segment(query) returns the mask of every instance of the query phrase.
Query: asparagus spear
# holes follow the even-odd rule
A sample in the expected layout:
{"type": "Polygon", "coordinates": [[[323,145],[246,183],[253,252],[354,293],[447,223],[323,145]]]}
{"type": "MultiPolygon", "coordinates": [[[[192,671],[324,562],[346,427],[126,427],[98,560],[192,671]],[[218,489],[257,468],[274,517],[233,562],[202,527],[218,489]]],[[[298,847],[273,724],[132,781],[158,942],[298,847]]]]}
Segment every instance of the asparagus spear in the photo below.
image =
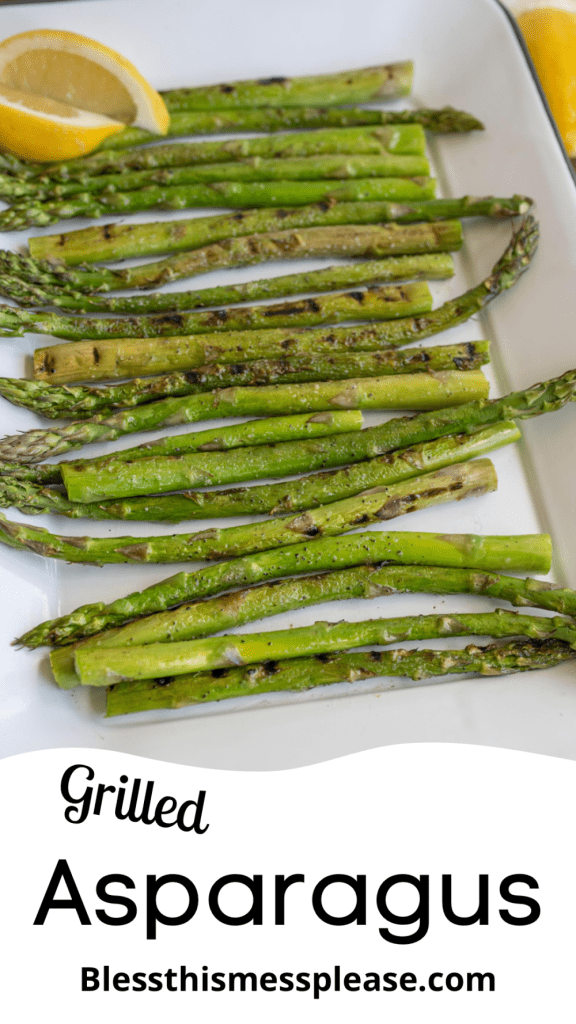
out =
{"type": "MultiPolygon", "coordinates": [[[[113,271],[82,271],[90,283],[105,276],[114,288],[145,287],[226,267],[255,265],[262,262],[301,258],[329,257],[333,256],[375,258],[383,256],[447,251],[460,248],[462,241],[462,229],[459,221],[450,220],[435,223],[362,225],[333,225],[263,233],[224,240],[195,250],[136,268],[113,271]]],[[[11,259],[5,260],[6,265],[16,262],[11,259]]]]}
{"type": "MultiPolygon", "coordinates": [[[[68,498],[78,503],[95,503],[103,500],[166,493],[190,487],[200,487],[290,476],[308,471],[345,465],[349,461],[356,463],[362,458],[355,446],[358,434],[343,435],[332,440],[345,440],[343,445],[334,444],[328,452],[316,439],[283,442],[273,445],[248,447],[226,452],[206,452],[154,457],[118,462],[113,457],[81,463],[61,462],[60,467],[68,498]]],[[[468,440],[461,436],[429,443],[423,448],[402,450],[402,455],[380,457],[378,465],[362,463],[342,471],[346,487],[352,495],[382,482],[378,478],[382,472],[392,480],[413,476],[423,469],[436,468],[436,459],[444,466],[484,453],[484,449],[518,440],[519,431],[512,422],[505,427],[488,428],[488,434],[468,440]],[[431,468],[426,465],[431,446],[433,451],[431,468]],[[366,486],[362,486],[363,473],[367,474],[366,486]]],[[[306,508],[334,500],[331,489],[338,484],[323,474],[323,480],[303,480],[267,488],[262,511],[292,511],[292,490],[311,497],[304,502],[306,508]]],[[[250,499],[250,492],[237,497],[247,504],[258,501],[257,495],[250,499]]],[[[210,508],[211,496],[210,492],[200,498],[210,508]]],[[[247,514],[261,511],[257,503],[247,514]]],[[[300,507],[300,500],[296,496],[294,510],[300,507]]]]}
{"type": "Polygon", "coordinates": [[[330,106],[365,102],[383,98],[395,98],[409,94],[413,76],[413,61],[405,61],[335,73],[294,77],[271,77],[263,79],[244,80],[221,84],[169,90],[161,93],[168,110],[203,110],[254,107],[305,107],[311,104],[330,106]]]}
{"type": "MultiPolygon", "coordinates": [[[[171,313],[158,317],[134,317],[127,320],[113,319],[94,320],[88,334],[99,341],[79,341],[74,344],[59,344],[37,349],[34,356],[34,371],[36,379],[47,379],[60,383],[88,379],[96,380],[132,376],[166,370],[194,368],[198,364],[193,354],[190,360],[187,353],[189,335],[191,352],[209,351],[212,335],[226,331],[226,340],[236,333],[257,332],[254,338],[256,350],[262,346],[265,355],[269,342],[258,347],[258,332],[270,330],[269,324],[304,326],[362,320],[390,320],[430,312],[433,298],[425,281],[400,285],[376,286],[350,292],[337,292],[324,296],[280,303],[223,309],[205,312],[171,313]],[[132,333],[157,327],[161,333],[147,339],[132,333]],[[210,336],[198,345],[198,335],[210,336]]],[[[233,344],[224,362],[237,362],[238,354],[233,344]]]]}
{"type": "Polygon", "coordinates": [[[430,166],[425,156],[386,153],[378,156],[334,154],[290,159],[264,159],[256,157],[231,162],[141,170],[127,170],[117,174],[105,174],[83,177],[79,180],[55,181],[46,178],[20,182],[8,175],[0,175],[0,196],[6,201],[29,202],[33,204],[82,196],[85,203],[90,195],[96,198],[108,193],[126,193],[154,186],[177,188],[203,183],[258,182],[322,181],[356,179],[412,178],[429,176],[430,166]]]}
{"type": "Polygon", "coordinates": [[[366,154],[379,155],[386,152],[407,155],[423,155],[425,151],[425,133],[421,124],[390,124],[385,126],[365,127],[341,127],[240,139],[163,144],[148,148],[131,149],[123,152],[107,148],[83,157],[49,165],[38,165],[36,177],[43,179],[81,179],[100,174],[118,173],[128,169],[135,170],[235,161],[252,157],[284,159],[323,154],[366,154]]]}
{"type": "Polygon", "coordinates": [[[157,208],[168,209],[180,209],[196,207],[221,207],[244,208],[263,206],[301,206],[313,203],[339,201],[372,201],[376,200],[405,201],[433,199],[436,187],[435,179],[427,177],[388,177],[384,178],[361,178],[344,181],[300,181],[256,182],[220,181],[212,184],[173,185],[150,185],[138,191],[119,191],[95,196],[85,192],[69,199],[36,202],[32,199],[16,204],[0,213],[0,230],[20,230],[30,227],[44,227],[62,220],[80,216],[96,218],[114,213],[123,214],[157,208]]]}
{"type": "MultiPolygon", "coordinates": [[[[324,330],[283,332],[275,329],[270,332],[258,331],[259,345],[276,343],[284,355],[288,352],[294,353],[342,350],[348,348],[371,350],[427,337],[464,321],[483,308],[502,291],[512,287],[529,265],[537,246],[539,228],[533,218],[528,216],[495,266],[490,276],[479,285],[427,315],[369,327],[332,329],[328,334],[324,330]]],[[[65,329],[66,318],[52,314],[32,314],[6,306],[0,306],[0,331],[6,335],[22,335],[27,328],[40,333],[62,333],[65,329]]],[[[236,358],[246,357],[246,350],[238,349],[243,340],[253,340],[234,331],[229,337],[236,347],[236,358]]],[[[213,347],[210,351],[210,361],[221,360],[221,351],[215,352],[213,347]]],[[[249,350],[252,358],[259,358],[253,350],[249,350]]],[[[217,343],[221,346],[224,335],[220,335],[217,343]]],[[[201,361],[206,362],[205,354],[201,361]]]]}
{"type": "Polygon", "coordinates": [[[102,648],[77,647],[74,660],[76,672],[82,685],[105,686],[126,680],[159,678],[256,663],[266,660],[289,659],[305,655],[331,653],[371,644],[387,645],[401,641],[472,635],[503,637],[524,636],[537,639],[559,639],[576,646],[576,626],[571,618],[530,616],[499,609],[493,613],[426,615],[369,620],[355,623],[339,623],[318,622],[311,626],[242,635],[228,635],[170,643],[148,644],[144,651],[136,647],[102,648]]]}
{"type": "Polygon", "coordinates": [[[291,543],[297,544],[318,535],[335,535],[365,524],[382,521],[423,508],[472,495],[477,496],[496,489],[497,481],[492,463],[485,458],[462,465],[453,465],[435,472],[426,473],[391,486],[376,488],[369,492],[298,515],[244,526],[205,530],[198,533],[141,538],[127,537],[113,538],[61,537],[39,528],[0,518],[0,542],[20,550],[30,550],[47,557],[82,563],[104,564],[138,562],[170,562],[224,558],[291,543]]]}
{"type": "MultiPolygon", "coordinates": [[[[284,131],[289,128],[303,128],[346,127],[359,125],[421,124],[427,131],[457,133],[483,129],[483,124],[476,118],[468,113],[449,107],[438,109],[392,110],[353,108],[302,107],[215,109],[208,111],[171,111],[168,136],[212,134],[239,131],[284,131]]],[[[116,150],[157,141],[157,136],[143,129],[127,127],[104,142],[106,150],[116,150]]],[[[19,172],[13,157],[12,163],[7,163],[7,154],[2,154],[3,169],[19,172]]]]}
{"type": "Polygon", "coordinates": [[[547,573],[551,562],[551,543],[549,535],[491,536],[397,532],[388,530],[384,532],[363,532],[354,535],[324,536],[307,543],[273,549],[218,563],[193,572],[182,572],[142,591],[137,591],[107,605],[98,603],[81,606],[71,613],[38,625],[18,640],[18,644],[34,648],[47,644],[66,644],[124,624],[137,617],[161,612],[189,601],[214,595],[230,589],[291,575],[385,562],[402,565],[438,566],[476,569],[486,572],[502,570],[547,573]]]}
{"type": "Polygon", "coordinates": [[[152,377],[104,387],[57,385],[17,378],[0,378],[0,394],[14,404],[22,406],[54,419],[70,416],[86,417],[97,411],[140,405],[164,397],[201,393],[223,387],[295,383],[377,376],[389,374],[435,371],[447,369],[469,370],[478,368],[489,361],[489,341],[479,341],[428,348],[386,349],[380,352],[361,352],[330,355],[318,354],[227,364],[208,364],[192,371],[152,377]]]}
{"type": "Polygon", "coordinates": [[[567,590],[553,589],[550,584],[530,579],[525,580],[474,570],[450,568],[365,565],[313,576],[299,577],[249,588],[208,600],[186,604],[177,609],[146,617],[75,644],[57,648],[50,655],[51,668],[58,686],[69,689],[80,684],[74,666],[75,652],[81,649],[128,647],[185,641],[208,635],[291,610],[336,600],[380,598],[401,593],[459,594],[471,593],[507,601],[516,605],[541,607],[557,613],[573,615],[576,610],[576,592],[567,590]]]}
{"type": "Polygon", "coordinates": [[[15,277],[0,273],[0,293],[23,306],[55,306],[64,310],[129,314],[157,312],[171,312],[250,300],[273,298],[309,291],[330,291],[336,288],[378,283],[385,281],[447,278],[454,274],[453,258],[448,253],[427,253],[416,255],[405,255],[329,267],[323,270],[286,275],[233,285],[216,286],[187,292],[154,293],[132,296],[94,296],[53,286],[45,288],[15,277]]]}
{"type": "MultiPolygon", "coordinates": [[[[196,491],[119,501],[115,500],[86,502],[71,500],[58,491],[38,485],[19,477],[5,476],[0,483],[0,503],[3,507],[14,506],[29,514],[48,512],[79,518],[163,521],[174,523],[182,521],[215,517],[269,513],[275,515],[304,510],[352,496],[372,487],[391,484],[425,471],[430,471],[479,456],[518,439],[520,434],[512,422],[503,422],[470,435],[456,435],[404,449],[338,470],[314,474],[287,483],[269,484],[219,491],[200,492],[196,491]]],[[[261,476],[262,472],[252,469],[253,477],[261,476]]],[[[55,465],[55,475],[60,476],[60,465],[55,465]]],[[[301,457],[304,464],[306,452],[301,452],[301,457]]]]}
{"type": "Polygon", "coordinates": [[[1,253],[3,270],[41,285],[66,285],[88,290],[99,287],[103,290],[114,288],[114,271],[73,271],[68,268],[73,265],[186,251],[226,239],[282,229],[329,226],[348,224],[433,222],[449,219],[480,216],[499,219],[527,213],[533,201],[525,196],[515,195],[509,198],[479,198],[437,199],[408,203],[372,202],[348,202],[322,203],[285,209],[261,209],[182,220],[151,222],[143,224],[114,223],[63,233],[33,237],[28,240],[32,259],[18,256],[14,253],[1,253]],[[48,261],[65,261],[66,267],[48,261]]]}
{"type": "MultiPolygon", "coordinates": [[[[550,668],[576,656],[569,644],[553,639],[539,640],[517,640],[504,645],[500,642],[480,647],[469,645],[463,650],[401,650],[325,655],[275,662],[268,661],[251,666],[165,678],[161,680],[121,682],[107,688],[106,717],[162,708],[180,708],[190,705],[256,694],[284,691],[301,691],[338,682],[353,682],[371,677],[404,676],[419,681],[446,675],[472,672],[485,676],[505,675],[517,672],[550,668]]],[[[396,684],[391,683],[383,689],[392,688],[396,684]]]]}
{"type": "Polygon", "coordinates": [[[487,396],[488,384],[480,371],[440,371],[434,375],[414,374],[351,380],[344,385],[340,381],[227,389],[177,398],[168,398],[110,415],[104,413],[83,421],[75,421],[63,427],[46,430],[32,430],[24,434],[7,437],[0,445],[0,459],[19,462],[40,461],[49,454],[54,456],[96,441],[112,440],[129,433],[202,420],[229,416],[292,415],[301,412],[313,413],[345,408],[352,409],[438,409],[487,396]]]}

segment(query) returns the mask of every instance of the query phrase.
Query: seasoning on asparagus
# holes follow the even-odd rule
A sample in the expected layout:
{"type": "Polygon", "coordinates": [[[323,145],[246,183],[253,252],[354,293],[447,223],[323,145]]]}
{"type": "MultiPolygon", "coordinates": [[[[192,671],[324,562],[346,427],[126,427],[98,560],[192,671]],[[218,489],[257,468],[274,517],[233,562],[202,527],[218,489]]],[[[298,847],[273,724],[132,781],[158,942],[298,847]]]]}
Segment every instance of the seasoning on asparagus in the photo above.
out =
{"type": "MultiPolygon", "coordinates": [[[[268,661],[251,666],[151,680],[121,682],[107,688],[106,717],[167,708],[174,709],[207,702],[265,693],[287,691],[304,691],[315,687],[376,677],[406,677],[420,681],[450,674],[473,673],[489,677],[526,671],[550,668],[576,657],[576,652],[565,642],[553,639],[538,640],[517,640],[504,644],[499,642],[481,647],[469,645],[463,650],[410,650],[376,651],[315,656],[284,661],[268,661]]],[[[391,682],[378,689],[393,688],[398,684],[391,682]]]]}
{"type": "MultiPolygon", "coordinates": [[[[47,512],[78,518],[160,521],[174,523],[182,521],[215,517],[266,514],[276,515],[302,511],[352,496],[373,487],[392,484],[423,472],[437,469],[482,455],[518,439],[521,434],[513,423],[504,421],[472,434],[454,435],[360,462],[342,469],[314,474],[287,483],[258,485],[221,491],[187,491],[177,494],[84,502],[69,499],[61,492],[18,477],[4,476],[0,483],[0,505],[17,507],[28,514],[47,512]]],[[[273,473],[253,467],[250,479],[262,476],[283,475],[279,469],[273,473]]],[[[66,470],[65,463],[54,465],[56,479],[60,476],[60,465],[66,470]]],[[[301,452],[302,463],[306,463],[306,452],[301,452]]],[[[304,469],[314,468],[311,461],[304,469]]],[[[119,473],[126,465],[117,465],[119,473]]],[[[359,456],[353,452],[354,461],[359,456]]]]}
{"type": "Polygon", "coordinates": [[[51,652],[50,661],[55,680],[62,689],[80,685],[74,666],[75,652],[80,649],[125,647],[185,641],[227,630],[258,620],[296,609],[336,600],[381,598],[402,593],[460,594],[470,593],[507,601],[515,605],[540,607],[558,614],[573,615],[576,610],[576,592],[568,590],[553,589],[550,584],[531,579],[523,580],[494,573],[484,573],[474,570],[439,567],[363,565],[351,568],[264,584],[209,599],[183,605],[176,609],[143,618],[72,645],[57,648],[51,652]]]}
{"type": "MultiPolygon", "coordinates": [[[[448,106],[440,109],[391,110],[355,108],[304,107],[216,109],[208,111],[172,111],[167,135],[173,137],[181,135],[198,135],[231,132],[261,131],[265,132],[284,131],[289,128],[315,129],[319,128],[398,124],[421,124],[427,131],[447,133],[460,133],[484,129],[483,124],[473,115],[448,106]]],[[[157,141],[157,136],[143,129],[127,127],[105,141],[106,150],[117,150],[157,141]]],[[[7,155],[2,154],[2,169],[18,172],[15,158],[8,164],[7,155]]]]}
{"type": "Polygon", "coordinates": [[[321,292],[367,284],[371,285],[388,281],[449,278],[454,274],[454,261],[448,253],[426,253],[423,254],[395,256],[351,264],[337,265],[322,270],[285,275],[232,285],[224,285],[184,292],[160,292],[131,296],[112,296],[90,295],[56,286],[41,287],[14,276],[0,272],[0,293],[23,306],[51,306],[70,311],[136,314],[155,312],[172,312],[255,300],[276,298],[310,291],[321,292]]]}
{"type": "Polygon", "coordinates": [[[16,642],[31,649],[46,644],[66,644],[124,624],[136,618],[164,611],[184,603],[233,589],[296,574],[331,571],[342,568],[387,562],[398,565],[436,566],[474,569],[485,572],[499,571],[548,573],[551,562],[551,539],[544,534],[498,536],[466,534],[437,534],[386,530],[328,537],[323,535],[307,542],[254,553],[189,572],[181,572],[144,590],[134,592],[107,605],[101,602],[81,606],[71,613],[42,623],[29,631],[16,642]]]}
{"type": "Polygon", "coordinates": [[[0,230],[20,230],[30,227],[45,227],[63,220],[80,216],[97,218],[111,214],[124,214],[157,208],[168,209],[181,209],[197,207],[229,207],[233,208],[302,206],[314,203],[338,201],[415,201],[435,198],[436,180],[428,177],[383,178],[362,178],[345,181],[300,181],[254,182],[220,181],[211,183],[174,186],[150,185],[140,190],[93,195],[85,192],[69,199],[45,201],[23,200],[0,213],[0,230]]]}
{"type": "Polygon", "coordinates": [[[82,537],[60,537],[38,527],[12,522],[0,517],[0,542],[20,550],[31,550],[46,557],[64,559],[70,562],[101,564],[138,562],[172,562],[236,557],[242,554],[288,544],[299,544],[312,537],[339,534],[363,525],[383,521],[424,508],[471,496],[477,496],[496,490],[497,480],[493,464],[487,459],[480,459],[461,465],[452,465],[440,470],[420,475],[387,487],[379,487],[348,499],[285,518],[264,521],[246,526],[209,529],[191,534],[178,534],[170,536],[102,538],[82,537]]]}
{"type": "Polygon", "coordinates": [[[220,364],[208,364],[191,371],[139,379],[109,386],[57,385],[39,381],[16,378],[0,378],[0,395],[14,404],[28,408],[49,418],[86,417],[99,411],[136,406],[165,397],[197,394],[223,387],[282,384],[345,379],[453,369],[462,370],[476,369],[489,362],[489,341],[478,341],[428,348],[386,349],[380,352],[362,352],[330,355],[318,354],[220,364]]]}
{"type": "Polygon", "coordinates": [[[313,625],[283,630],[237,635],[232,634],[179,642],[150,644],[145,647],[77,647],[74,659],[76,672],[82,685],[105,686],[126,680],[158,678],[256,663],[266,660],[289,659],[305,655],[331,653],[372,644],[387,645],[404,641],[460,636],[525,637],[537,639],[555,638],[576,646],[576,626],[571,618],[531,616],[499,609],[495,612],[409,616],[349,623],[317,622],[313,625]]]}
{"type": "Polygon", "coordinates": [[[413,61],[404,61],[334,73],[292,77],[271,77],[263,79],[243,80],[207,86],[166,90],[161,93],[168,110],[202,110],[261,107],[305,107],[311,105],[332,106],[340,104],[362,103],[384,98],[390,99],[408,95],[412,87],[413,61]]]}
{"type": "Polygon", "coordinates": [[[107,148],[78,159],[67,160],[59,163],[39,165],[35,176],[42,179],[63,180],[83,179],[97,175],[156,168],[230,162],[253,157],[286,159],[323,154],[352,154],[379,155],[386,153],[421,155],[425,153],[425,129],[419,124],[390,124],[385,126],[340,127],[239,139],[164,144],[116,152],[107,148]]]}
{"type": "Polygon", "coordinates": [[[487,396],[489,384],[479,370],[465,371],[440,371],[434,374],[415,374],[314,383],[225,389],[178,398],[169,398],[112,414],[104,413],[83,421],[75,421],[63,427],[46,430],[33,430],[6,438],[0,444],[0,459],[19,462],[40,461],[49,454],[55,456],[95,441],[112,440],[129,433],[230,416],[290,415],[302,412],[314,413],[339,409],[441,409],[487,396]]]}
{"type": "Polygon", "coordinates": [[[393,222],[401,224],[473,217],[508,218],[527,213],[533,202],[529,197],[515,195],[508,198],[500,197],[440,199],[409,203],[369,202],[334,202],[284,209],[258,209],[228,214],[141,224],[115,223],[63,233],[29,238],[30,258],[7,252],[0,253],[0,265],[5,272],[43,286],[64,285],[88,291],[95,289],[110,290],[115,287],[114,271],[104,269],[88,271],[70,269],[73,265],[185,251],[239,236],[299,228],[393,222]],[[54,264],[54,259],[68,266],[54,264]]]}

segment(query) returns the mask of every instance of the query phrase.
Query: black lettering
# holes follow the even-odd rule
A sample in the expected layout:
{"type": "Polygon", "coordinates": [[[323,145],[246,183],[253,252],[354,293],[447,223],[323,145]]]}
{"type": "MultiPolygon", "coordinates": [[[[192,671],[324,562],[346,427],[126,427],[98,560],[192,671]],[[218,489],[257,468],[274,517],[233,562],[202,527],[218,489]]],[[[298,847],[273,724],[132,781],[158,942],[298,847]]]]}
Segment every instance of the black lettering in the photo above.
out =
{"type": "Polygon", "coordinates": [[[162,976],[160,972],[154,972],[149,975],[149,980],[148,991],[162,991],[162,976]]]}
{"type": "Polygon", "coordinates": [[[361,982],[360,976],[356,972],[346,973],[343,980],[344,988],[348,991],[359,991],[361,982]]]}
{"type": "Polygon", "coordinates": [[[415,991],[417,981],[416,976],[412,973],[407,972],[401,975],[399,980],[400,988],[404,991],[408,992],[415,991]]]}
{"type": "Polygon", "coordinates": [[[180,991],[187,991],[187,984],[189,979],[191,982],[191,990],[195,993],[198,989],[198,979],[196,973],[192,972],[187,972],[185,966],[181,966],[180,971],[180,991]]]}
{"type": "Polygon", "coordinates": [[[500,894],[503,899],[512,904],[523,905],[529,908],[529,913],[522,917],[516,917],[507,910],[499,910],[500,916],[505,923],[516,926],[523,926],[535,923],[540,915],[540,907],[537,901],[527,896],[516,895],[510,892],[510,887],[515,884],[525,884],[531,889],[538,889],[539,885],[533,876],[522,874],[514,874],[504,878],[500,886],[500,894]]]}
{"type": "Polygon", "coordinates": [[[296,883],[303,883],[306,877],[302,874],[294,874],[289,876],[279,875],[275,875],[275,925],[285,925],[285,895],[289,887],[296,883]]]}
{"type": "Polygon", "coordinates": [[[96,915],[101,922],[107,925],[114,926],[129,924],[136,918],[137,912],[136,904],[129,898],[119,895],[108,894],[107,886],[111,884],[122,884],[128,889],[135,889],[135,884],[130,877],[122,874],[109,874],[99,879],[96,888],[97,897],[103,902],[122,906],[126,909],[126,914],[120,917],[109,915],[105,910],[96,910],[96,915]]]}
{"type": "Polygon", "coordinates": [[[387,928],[378,929],[380,934],[384,939],[395,944],[410,944],[418,941],[426,935],[429,925],[429,875],[424,875],[419,878],[406,874],[397,874],[390,877],[383,882],[378,890],[376,900],[378,909],[382,917],[391,924],[408,925],[418,922],[418,928],[410,935],[402,936],[394,934],[387,928]],[[411,884],[419,894],[419,902],[415,911],[406,915],[398,915],[389,910],[386,899],[389,891],[396,884],[411,884]]]}
{"type": "Polygon", "coordinates": [[[316,971],[313,976],[313,996],[316,1001],[321,996],[319,995],[329,990],[331,986],[331,979],[329,974],[325,972],[316,973],[316,971]]]}
{"type": "Polygon", "coordinates": [[[146,990],[146,974],[142,972],[138,972],[133,975],[133,991],[137,992],[146,990]]]}
{"type": "Polygon", "coordinates": [[[225,976],[223,972],[217,972],[212,975],[212,982],[211,991],[224,991],[226,986],[225,985],[225,976]]]}
{"type": "Polygon", "coordinates": [[[33,924],[38,925],[43,925],[50,909],[71,909],[75,910],[82,925],[92,925],[70,869],[66,860],[61,858],[57,864],[48,886],[33,924]],[[70,895],[70,899],[56,899],[55,895],[61,881],[65,884],[70,895]]]}
{"type": "Polygon", "coordinates": [[[241,874],[230,874],[221,877],[211,887],[208,900],[210,909],[214,917],[220,922],[227,925],[236,926],[252,923],[256,925],[263,925],[263,902],[262,875],[256,875],[252,878],[241,874]],[[222,890],[227,884],[238,884],[245,885],[252,894],[252,907],[243,915],[233,917],[227,914],[220,908],[219,897],[222,890]]]}
{"type": "Polygon", "coordinates": [[[120,972],[113,976],[113,988],[118,991],[128,991],[130,984],[130,978],[128,974],[120,972]]]}
{"type": "Polygon", "coordinates": [[[489,882],[488,875],[479,875],[479,892],[478,909],[471,916],[458,916],[452,909],[452,875],[442,875],[442,907],[447,920],[454,924],[461,926],[468,926],[477,922],[481,925],[489,925],[489,882]]]}
{"type": "Polygon", "coordinates": [[[477,982],[476,987],[478,991],[484,991],[484,984],[486,978],[488,981],[489,991],[495,991],[495,979],[493,974],[489,972],[483,974],[479,973],[469,972],[467,975],[467,991],[474,991],[474,982],[477,982]]]}
{"type": "Polygon", "coordinates": [[[110,792],[112,793],[116,792],[116,787],[99,784],[97,789],[93,812],[94,814],[99,816],[101,811],[103,797],[106,792],[110,792]]]}
{"type": "Polygon", "coordinates": [[[383,975],[383,991],[396,991],[398,986],[396,979],[396,972],[389,972],[383,975]]]}
{"type": "Polygon", "coordinates": [[[173,812],[177,806],[177,801],[172,796],[167,796],[160,799],[156,807],[154,818],[155,822],[161,827],[168,828],[176,824],[176,819],[172,821],[164,821],[163,817],[173,813],[173,812]]]}
{"type": "Polygon", "coordinates": [[[288,992],[293,991],[294,987],[293,978],[293,974],[290,972],[285,972],[280,975],[280,991],[284,992],[288,992]]]}
{"type": "Polygon", "coordinates": [[[156,924],[160,923],[169,926],[176,926],[184,924],[191,920],[197,910],[199,900],[196,888],[190,879],[180,874],[168,874],[163,876],[147,875],[147,918],[146,935],[147,939],[156,939],[156,924]],[[188,895],[188,906],[181,914],[174,917],[170,917],[161,912],[157,904],[157,897],[161,888],[169,884],[176,884],[185,889],[188,895]]]}
{"type": "Polygon", "coordinates": [[[89,766],[80,764],[76,764],[69,767],[62,776],[60,789],[63,797],[69,804],[78,805],[78,809],[75,813],[75,806],[70,806],[65,810],[64,816],[67,821],[71,823],[81,823],[86,820],[89,811],[92,793],[92,787],[86,787],[83,793],[80,797],[73,797],[69,788],[69,784],[73,774],[79,769],[85,769],[89,781],[93,780],[94,776],[94,770],[89,766]]]}
{"type": "Polygon", "coordinates": [[[360,925],[366,925],[366,875],[360,875],[356,877],[343,874],[333,874],[325,877],[315,886],[312,896],[312,905],[317,917],[324,923],[336,926],[341,926],[353,923],[360,925]],[[336,917],[328,913],[324,908],[322,898],[325,891],[331,884],[344,884],[349,886],[356,895],[356,905],[350,913],[341,917],[336,917]]]}
{"type": "Polygon", "coordinates": [[[83,992],[88,991],[96,991],[99,987],[99,970],[95,968],[82,968],[81,975],[81,989],[83,992]]]}
{"type": "Polygon", "coordinates": [[[196,801],[190,800],[183,803],[178,812],[177,823],[179,828],[183,831],[193,831],[199,834],[205,833],[209,827],[209,823],[202,827],[201,821],[206,795],[206,791],[200,790],[196,801]],[[189,807],[196,807],[193,821],[191,825],[186,825],[184,818],[189,807]]]}
{"type": "Polygon", "coordinates": [[[244,992],[246,989],[247,980],[250,979],[251,987],[251,991],[253,992],[257,990],[257,979],[255,974],[251,972],[244,973],[244,972],[231,973],[229,975],[229,991],[235,991],[235,985],[236,979],[239,979],[240,987],[240,991],[244,992]]]}

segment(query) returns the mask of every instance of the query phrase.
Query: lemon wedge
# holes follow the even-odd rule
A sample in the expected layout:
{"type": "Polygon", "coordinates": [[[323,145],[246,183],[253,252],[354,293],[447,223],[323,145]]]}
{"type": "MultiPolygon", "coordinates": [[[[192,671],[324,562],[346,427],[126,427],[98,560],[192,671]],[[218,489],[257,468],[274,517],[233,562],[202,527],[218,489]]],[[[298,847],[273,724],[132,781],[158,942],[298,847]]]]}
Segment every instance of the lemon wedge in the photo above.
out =
{"type": "Polygon", "coordinates": [[[88,152],[128,123],[162,135],[168,131],[169,115],[160,96],[129,61],[111,49],[96,41],[77,34],[58,30],[43,29],[22,33],[0,42],[0,144],[22,158],[40,161],[66,159],[88,152]]]}
{"type": "Polygon", "coordinates": [[[572,157],[576,155],[576,14],[564,9],[549,7],[540,7],[518,14],[517,21],[529,50],[554,117],[568,153],[572,157]]]}

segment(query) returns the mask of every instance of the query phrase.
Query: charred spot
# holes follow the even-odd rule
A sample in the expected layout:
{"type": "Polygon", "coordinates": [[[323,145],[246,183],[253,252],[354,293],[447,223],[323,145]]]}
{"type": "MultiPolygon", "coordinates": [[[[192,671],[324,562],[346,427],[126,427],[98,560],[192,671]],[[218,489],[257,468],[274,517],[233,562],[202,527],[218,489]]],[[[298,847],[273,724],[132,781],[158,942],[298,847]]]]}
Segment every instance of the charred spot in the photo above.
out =
{"type": "MultiPolygon", "coordinates": [[[[457,482],[452,483],[449,488],[449,492],[454,492],[458,491],[462,489],[464,485],[461,481],[457,481],[457,482]]],[[[438,493],[442,493],[442,489],[438,489],[438,493]]]]}
{"type": "Polygon", "coordinates": [[[220,309],[205,314],[206,318],[206,326],[217,326],[228,321],[229,315],[226,309],[220,309]]]}
{"type": "Polygon", "coordinates": [[[292,339],[288,338],[289,339],[285,339],[280,343],[280,347],[284,349],[290,349],[294,344],[296,339],[292,339]]]}
{"type": "Polygon", "coordinates": [[[315,660],[323,664],[326,664],[330,662],[331,658],[330,654],[326,653],[322,653],[315,656],[315,660]]]}
{"type": "Polygon", "coordinates": [[[111,225],[104,225],[101,230],[102,230],[102,234],[105,240],[109,240],[112,238],[111,225]]]}
{"type": "Polygon", "coordinates": [[[273,660],[269,660],[264,662],[262,667],[264,671],[267,675],[272,675],[278,672],[279,668],[279,663],[273,660]]]}
{"type": "Polygon", "coordinates": [[[242,211],[239,211],[231,215],[230,219],[238,222],[242,222],[245,218],[246,214],[242,211]]]}
{"type": "Polygon", "coordinates": [[[158,678],[154,680],[154,685],[153,683],[154,688],[160,688],[165,687],[171,685],[172,681],[171,677],[161,677],[163,678],[158,678]]]}
{"type": "Polygon", "coordinates": [[[153,319],[154,324],[158,326],[171,325],[179,327],[183,327],[185,323],[184,317],[180,314],[176,313],[169,313],[155,317],[153,319]]]}
{"type": "Polygon", "coordinates": [[[273,309],[265,310],[264,316],[271,317],[279,315],[286,316],[295,316],[305,312],[309,312],[316,313],[320,312],[321,308],[318,302],[314,299],[308,299],[292,304],[283,304],[280,309],[273,309]]]}
{"type": "Polygon", "coordinates": [[[194,371],[189,371],[184,374],[185,381],[191,384],[199,384],[203,382],[203,375],[198,373],[194,371]]]}
{"type": "Polygon", "coordinates": [[[55,373],[56,367],[56,361],[54,356],[50,354],[46,353],[43,358],[43,362],[41,365],[40,370],[47,374],[55,373]]]}
{"type": "Polygon", "coordinates": [[[376,651],[371,651],[369,656],[372,661],[377,662],[381,662],[382,658],[382,653],[384,652],[376,651]]]}
{"type": "Polygon", "coordinates": [[[271,78],[257,80],[257,84],[265,86],[278,85],[285,85],[289,80],[288,78],[280,76],[282,77],[269,77],[271,78]]]}
{"type": "Polygon", "coordinates": [[[93,360],[95,365],[98,365],[100,361],[100,354],[98,349],[95,345],[93,348],[93,360]]]}
{"type": "Polygon", "coordinates": [[[293,211],[289,209],[278,209],[274,211],[274,215],[277,219],[282,220],[290,216],[293,211]]]}
{"type": "Polygon", "coordinates": [[[319,528],[315,526],[314,526],[305,531],[305,536],[306,536],[310,538],[317,536],[320,532],[319,528]]]}
{"type": "Polygon", "coordinates": [[[217,679],[221,678],[226,675],[228,669],[222,668],[219,668],[212,670],[210,674],[211,674],[212,678],[217,679]]]}
{"type": "Polygon", "coordinates": [[[361,514],[351,521],[351,525],[361,525],[365,524],[369,522],[369,516],[366,514],[361,514]]]}
{"type": "Polygon", "coordinates": [[[235,90],[234,86],[227,84],[221,84],[220,87],[219,91],[224,94],[229,94],[234,92],[235,90]]]}
{"type": "Polygon", "coordinates": [[[365,301],[366,293],[361,291],[352,291],[348,293],[348,297],[361,304],[365,301]]]}

